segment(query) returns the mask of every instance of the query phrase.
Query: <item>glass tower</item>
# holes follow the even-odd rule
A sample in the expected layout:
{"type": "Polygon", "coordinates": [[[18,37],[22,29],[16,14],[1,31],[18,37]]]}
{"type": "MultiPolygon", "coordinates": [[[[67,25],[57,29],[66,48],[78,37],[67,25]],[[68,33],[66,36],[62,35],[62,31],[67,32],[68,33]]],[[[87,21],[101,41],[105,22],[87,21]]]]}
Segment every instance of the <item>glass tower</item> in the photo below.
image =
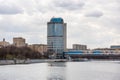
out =
{"type": "Polygon", "coordinates": [[[51,18],[50,22],[47,23],[47,39],[48,51],[51,51],[56,55],[60,57],[63,56],[63,53],[66,49],[66,22],[65,24],[62,18],[51,18]]]}

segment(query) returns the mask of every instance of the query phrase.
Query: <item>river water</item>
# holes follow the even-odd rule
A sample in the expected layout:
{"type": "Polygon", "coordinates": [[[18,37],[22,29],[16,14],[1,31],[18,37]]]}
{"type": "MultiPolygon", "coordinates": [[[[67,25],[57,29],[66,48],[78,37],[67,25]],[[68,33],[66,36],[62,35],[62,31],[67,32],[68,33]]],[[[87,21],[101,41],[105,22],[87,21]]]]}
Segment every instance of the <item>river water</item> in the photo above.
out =
{"type": "Polygon", "coordinates": [[[63,62],[56,63],[58,62],[50,63],[42,63],[30,64],[12,65],[8,65],[0,66],[0,80],[120,80],[120,61],[89,61],[87,62],[71,62],[61,63],[63,62]]]}

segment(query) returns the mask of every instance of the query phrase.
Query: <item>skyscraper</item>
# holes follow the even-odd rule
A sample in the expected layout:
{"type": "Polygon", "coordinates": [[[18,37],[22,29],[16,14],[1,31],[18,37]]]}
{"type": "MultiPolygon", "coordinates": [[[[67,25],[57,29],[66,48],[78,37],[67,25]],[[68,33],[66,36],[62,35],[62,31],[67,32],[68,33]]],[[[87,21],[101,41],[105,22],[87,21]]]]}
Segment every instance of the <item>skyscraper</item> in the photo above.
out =
{"type": "Polygon", "coordinates": [[[66,23],[63,22],[65,21],[61,18],[51,18],[50,22],[47,23],[47,39],[48,51],[52,51],[56,56],[57,54],[57,58],[58,56],[59,58],[63,56],[63,53],[66,49],[66,23]]]}

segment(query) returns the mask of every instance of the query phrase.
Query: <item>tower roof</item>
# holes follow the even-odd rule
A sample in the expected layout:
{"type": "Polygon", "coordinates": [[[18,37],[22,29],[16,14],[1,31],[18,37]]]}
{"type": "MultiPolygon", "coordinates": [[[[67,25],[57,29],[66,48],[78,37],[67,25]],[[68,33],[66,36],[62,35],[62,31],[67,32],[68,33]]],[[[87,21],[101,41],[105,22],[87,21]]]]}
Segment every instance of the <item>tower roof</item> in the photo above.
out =
{"type": "Polygon", "coordinates": [[[52,22],[63,23],[64,22],[62,18],[53,18],[55,17],[51,18],[50,22],[52,22]]]}

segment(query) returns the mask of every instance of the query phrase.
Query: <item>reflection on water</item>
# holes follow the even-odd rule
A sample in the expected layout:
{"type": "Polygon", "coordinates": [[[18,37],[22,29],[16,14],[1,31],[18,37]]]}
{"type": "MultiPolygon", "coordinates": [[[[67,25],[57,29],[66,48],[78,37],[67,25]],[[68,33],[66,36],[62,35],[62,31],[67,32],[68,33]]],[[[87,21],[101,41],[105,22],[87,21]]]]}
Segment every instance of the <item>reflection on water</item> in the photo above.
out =
{"type": "Polygon", "coordinates": [[[66,80],[65,75],[66,77],[66,63],[62,62],[56,63],[58,62],[53,62],[55,63],[48,63],[48,76],[47,80],[66,80]]]}
{"type": "Polygon", "coordinates": [[[89,61],[85,62],[68,62],[64,63],[60,62],[52,63],[45,63],[29,64],[13,65],[0,66],[0,80],[120,80],[120,61],[89,61]]]}

